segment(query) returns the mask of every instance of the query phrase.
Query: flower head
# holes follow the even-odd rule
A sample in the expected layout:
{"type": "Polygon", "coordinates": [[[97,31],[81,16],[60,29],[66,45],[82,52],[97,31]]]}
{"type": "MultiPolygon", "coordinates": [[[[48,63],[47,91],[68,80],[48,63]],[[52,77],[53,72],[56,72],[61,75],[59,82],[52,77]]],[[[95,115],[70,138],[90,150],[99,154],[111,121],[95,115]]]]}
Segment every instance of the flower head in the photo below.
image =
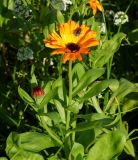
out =
{"type": "Polygon", "coordinates": [[[100,30],[101,33],[104,34],[106,33],[106,28],[105,23],[101,23],[99,26],[100,30]]]}
{"type": "Polygon", "coordinates": [[[40,97],[44,95],[44,89],[40,86],[35,86],[32,91],[32,95],[35,97],[40,97]]]}
{"type": "Polygon", "coordinates": [[[60,6],[60,10],[63,11],[61,10],[66,11],[67,9],[67,5],[71,5],[73,3],[69,0],[62,0],[60,1],[56,0],[52,0],[52,3],[55,7],[56,3],[58,4],[59,2],[60,6]]]}
{"type": "Polygon", "coordinates": [[[112,21],[114,17],[115,14],[113,10],[106,10],[105,13],[105,17],[108,19],[106,20],[112,21]]]}
{"type": "Polygon", "coordinates": [[[55,32],[51,33],[50,35],[50,39],[44,39],[44,42],[46,47],[54,48],[57,49],[53,51],[52,54],[64,54],[62,61],[64,63],[68,60],[75,61],[73,60],[77,59],[81,62],[82,58],[81,54],[89,54],[89,52],[90,48],[88,47],[99,45],[99,41],[97,40],[96,39],[96,32],[92,31],[90,28],[85,25],[81,25],[81,26],[73,21],[68,21],[67,23],[61,24],[59,26],[59,31],[60,35],[59,35],[55,32]]]}
{"type": "Polygon", "coordinates": [[[122,11],[119,11],[115,14],[114,19],[114,23],[117,27],[118,26],[121,24],[123,24],[129,21],[128,17],[126,13],[122,11]]]}
{"type": "Polygon", "coordinates": [[[17,59],[20,61],[22,61],[30,59],[31,60],[35,58],[33,56],[34,52],[28,47],[22,47],[18,49],[17,55],[17,59]]]}
{"type": "Polygon", "coordinates": [[[93,10],[93,15],[95,16],[97,12],[97,9],[101,11],[102,12],[104,12],[104,9],[98,0],[90,0],[89,3],[90,6],[93,10]]]}

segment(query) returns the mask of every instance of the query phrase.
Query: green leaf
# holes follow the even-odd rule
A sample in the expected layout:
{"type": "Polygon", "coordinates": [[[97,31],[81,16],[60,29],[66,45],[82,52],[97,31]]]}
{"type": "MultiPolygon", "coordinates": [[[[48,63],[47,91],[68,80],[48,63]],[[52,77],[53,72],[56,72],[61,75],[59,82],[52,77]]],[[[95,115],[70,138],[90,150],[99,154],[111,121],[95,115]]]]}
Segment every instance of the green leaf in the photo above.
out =
{"type": "Polygon", "coordinates": [[[68,135],[72,133],[73,132],[78,132],[88,130],[95,129],[99,128],[98,129],[106,128],[106,126],[107,126],[114,121],[113,120],[112,118],[101,118],[103,119],[99,119],[91,121],[78,123],[75,129],[70,130],[68,133],[68,135]]]}
{"type": "Polygon", "coordinates": [[[57,97],[53,100],[54,101],[50,103],[53,103],[55,105],[59,113],[63,123],[65,123],[65,108],[67,108],[67,93],[64,82],[62,78],[63,77],[60,77],[53,83],[52,88],[58,87],[58,97],[57,97]]]}
{"type": "Polygon", "coordinates": [[[42,85],[44,89],[45,94],[48,94],[51,89],[52,91],[52,83],[54,82],[50,81],[47,81],[49,82],[46,82],[42,85]]]}
{"type": "Polygon", "coordinates": [[[21,150],[17,150],[19,151],[14,155],[12,156],[8,156],[11,158],[9,159],[16,160],[44,160],[43,156],[37,153],[30,152],[26,151],[19,149],[21,150]]]}
{"type": "Polygon", "coordinates": [[[17,121],[10,116],[8,112],[3,109],[4,108],[0,107],[0,119],[6,123],[11,126],[18,126],[18,125],[17,121]]]}
{"type": "Polygon", "coordinates": [[[76,133],[76,142],[77,142],[83,145],[85,149],[92,143],[94,142],[95,138],[95,133],[94,129],[90,129],[92,130],[87,130],[76,133]]]}
{"type": "Polygon", "coordinates": [[[65,23],[64,22],[64,17],[61,11],[59,10],[57,10],[57,20],[59,24],[65,23]]]}
{"type": "Polygon", "coordinates": [[[103,134],[97,141],[91,149],[90,149],[86,160],[110,160],[115,158],[119,156],[123,150],[124,148],[124,146],[126,142],[126,138],[124,134],[119,130],[115,131],[112,131],[108,133],[103,134]]]}
{"type": "Polygon", "coordinates": [[[112,85],[112,84],[115,85],[116,83],[117,87],[114,86],[114,88],[117,88],[119,84],[119,82],[118,81],[114,79],[109,79],[111,80],[105,80],[100,82],[96,82],[92,84],[92,87],[91,85],[89,89],[82,98],[79,99],[82,101],[86,100],[94,96],[96,96],[108,87],[112,85]]]}
{"type": "Polygon", "coordinates": [[[42,133],[34,132],[28,132],[20,134],[20,143],[19,147],[23,148],[25,150],[29,151],[38,152],[44,149],[54,147],[58,145],[54,140],[49,137],[50,136],[42,133]]]}
{"type": "Polygon", "coordinates": [[[87,121],[91,121],[98,120],[106,118],[111,118],[103,113],[92,113],[90,114],[81,114],[76,116],[76,118],[78,118],[83,119],[87,121]]]}
{"type": "Polygon", "coordinates": [[[72,105],[68,107],[68,111],[69,110],[74,113],[76,114],[79,113],[79,112],[82,108],[83,107],[83,103],[81,103],[75,100],[72,100],[72,105]]]}
{"type": "Polygon", "coordinates": [[[34,108],[35,104],[35,101],[30,97],[28,93],[23,90],[22,88],[18,87],[18,92],[21,98],[28,104],[34,108]]]}
{"type": "Polygon", "coordinates": [[[137,39],[138,35],[138,28],[137,28],[133,30],[129,33],[128,32],[128,36],[129,40],[134,42],[138,43],[138,37],[137,39]]]}
{"type": "Polygon", "coordinates": [[[103,65],[107,63],[109,59],[113,56],[115,52],[119,49],[121,42],[126,36],[124,33],[117,33],[112,39],[107,41],[103,44],[101,49],[96,50],[95,53],[90,55],[91,60],[93,64],[93,67],[103,67],[103,65]]]}
{"type": "Polygon", "coordinates": [[[58,112],[49,112],[44,115],[48,117],[54,122],[55,126],[56,125],[60,123],[61,123],[61,118],[58,112]]]}
{"type": "Polygon", "coordinates": [[[27,132],[19,134],[18,134],[14,132],[12,132],[8,137],[6,143],[6,153],[11,157],[15,154],[20,150],[22,150],[32,152],[39,152],[47,148],[49,148],[54,147],[58,145],[55,141],[48,136],[48,135],[36,132],[27,132]]]}
{"type": "Polygon", "coordinates": [[[131,140],[127,140],[125,146],[124,150],[127,154],[133,156],[131,157],[135,157],[135,152],[134,147],[131,140]]]}
{"type": "Polygon", "coordinates": [[[76,143],[74,143],[69,156],[69,158],[70,160],[72,156],[72,159],[77,160],[83,160],[84,153],[84,149],[83,145],[75,142],[76,143]]]}
{"type": "Polygon", "coordinates": [[[10,19],[11,17],[12,19],[12,14],[13,16],[12,11],[14,7],[14,0],[1,0],[1,1],[0,5],[1,3],[0,8],[0,27],[4,26],[3,25],[3,24],[7,24],[7,23],[10,19]]]}
{"type": "Polygon", "coordinates": [[[40,104],[40,110],[44,108],[44,106],[48,104],[50,101],[52,99],[56,97],[58,93],[58,88],[54,88],[54,89],[48,92],[48,94],[46,94],[40,104]]]}
{"type": "Polygon", "coordinates": [[[121,108],[122,112],[127,112],[138,107],[138,93],[132,93],[134,92],[130,93],[127,97],[126,95],[125,101],[122,107],[121,108]]]}
{"type": "Polygon", "coordinates": [[[114,113],[117,108],[118,102],[117,104],[117,100],[119,102],[123,100],[125,96],[126,96],[132,92],[138,92],[138,86],[134,83],[132,83],[127,80],[122,78],[120,81],[118,89],[113,93],[109,101],[108,102],[107,107],[106,105],[106,110],[109,110],[110,108],[110,112],[113,113],[114,113]]]}
{"type": "Polygon", "coordinates": [[[91,69],[89,70],[85,73],[83,75],[81,78],[81,79],[78,84],[75,88],[74,90],[73,88],[73,96],[74,96],[80,91],[86,87],[91,83],[98,78],[103,74],[105,70],[102,68],[94,68],[96,69],[91,69]]]}
{"type": "Polygon", "coordinates": [[[85,72],[85,70],[82,64],[80,63],[78,63],[73,67],[72,72],[73,86],[74,88],[76,86],[85,72]]]}
{"type": "Polygon", "coordinates": [[[54,81],[52,85],[52,89],[57,88],[58,88],[58,98],[63,101],[65,101],[66,104],[66,101],[67,95],[65,85],[63,80],[62,77],[60,77],[55,81],[54,81]]]}
{"type": "Polygon", "coordinates": [[[32,88],[36,86],[37,84],[38,86],[38,84],[35,74],[32,74],[31,77],[31,81],[30,79],[31,86],[32,88]]]}
{"type": "Polygon", "coordinates": [[[58,111],[62,121],[65,125],[66,122],[65,117],[65,110],[63,106],[61,101],[54,99],[56,100],[53,100],[54,103],[58,111]]]}
{"type": "Polygon", "coordinates": [[[57,160],[58,159],[57,155],[53,155],[55,156],[52,156],[46,159],[49,160],[57,160]]]}
{"type": "Polygon", "coordinates": [[[48,38],[49,37],[49,33],[54,31],[55,29],[56,15],[57,13],[55,9],[53,9],[49,10],[46,14],[47,7],[46,6],[40,16],[41,23],[42,23],[44,27],[43,31],[45,38],[48,38]]]}
{"type": "Polygon", "coordinates": [[[9,160],[5,157],[0,157],[0,160],[9,160]]]}

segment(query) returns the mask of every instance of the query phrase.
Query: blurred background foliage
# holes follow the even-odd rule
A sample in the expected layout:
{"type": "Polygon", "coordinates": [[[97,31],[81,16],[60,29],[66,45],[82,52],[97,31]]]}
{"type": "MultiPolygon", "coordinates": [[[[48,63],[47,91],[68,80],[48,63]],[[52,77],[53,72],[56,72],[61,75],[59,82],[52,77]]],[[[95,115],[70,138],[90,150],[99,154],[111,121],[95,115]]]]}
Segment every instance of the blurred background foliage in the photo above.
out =
{"type": "MultiPolygon", "coordinates": [[[[33,114],[31,108],[24,107],[25,105],[18,95],[18,86],[20,86],[31,94],[31,88],[29,84],[30,78],[35,69],[36,77],[39,77],[39,83],[42,83],[50,78],[54,78],[61,74],[61,65],[59,56],[55,58],[50,56],[50,49],[44,47],[43,40],[54,29],[56,29],[58,23],[62,23],[64,20],[71,19],[78,20],[78,18],[87,20],[91,15],[91,11],[86,11],[85,17],[81,12],[77,11],[71,12],[73,7],[72,5],[68,6],[67,11],[59,11],[60,3],[54,6],[50,0],[1,0],[0,5],[0,156],[5,156],[5,144],[7,137],[11,131],[23,132],[31,128],[33,130],[34,123],[37,128],[37,122],[33,114]],[[20,60],[17,58],[21,47],[23,47],[25,53],[26,51],[29,55],[31,49],[33,58],[28,59],[20,60]],[[27,47],[30,49],[29,51],[25,48],[27,47]]],[[[138,1],[134,0],[128,10],[127,14],[129,18],[129,22],[121,26],[121,29],[127,36],[120,48],[115,55],[113,61],[111,78],[115,78],[119,79],[122,77],[133,82],[137,82],[138,76],[138,39],[138,1]]],[[[110,0],[103,0],[102,3],[105,10],[112,10],[115,12],[120,11],[125,11],[131,0],[122,1],[118,0],[114,1],[110,0]]],[[[138,109],[133,112],[128,113],[123,117],[129,124],[130,130],[138,127],[137,123],[138,109]]],[[[109,38],[117,32],[119,26],[115,26],[112,20],[110,21],[105,16],[108,30],[108,36],[109,38]]],[[[138,141],[133,141],[136,149],[136,154],[138,151],[138,141]]],[[[101,19],[100,15],[96,15],[96,20],[101,19]]],[[[63,77],[66,70],[66,65],[63,72],[62,71],[63,77]]],[[[135,94],[134,99],[138,98],[138,94],[135,94]]],[[[80,5],[80,9],[81,11],[84,5],[80,5]]],[[[121,159],[128,159],[128,158],[121,156],[121,159]]]]}

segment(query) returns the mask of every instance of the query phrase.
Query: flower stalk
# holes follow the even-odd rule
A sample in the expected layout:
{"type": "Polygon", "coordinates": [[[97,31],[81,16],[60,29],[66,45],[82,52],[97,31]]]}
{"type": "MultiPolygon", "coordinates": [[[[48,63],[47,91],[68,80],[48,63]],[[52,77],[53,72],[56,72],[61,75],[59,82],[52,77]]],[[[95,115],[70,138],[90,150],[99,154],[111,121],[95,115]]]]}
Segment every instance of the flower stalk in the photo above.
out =
{"type": "MultiPolygon", "coordinates": [[[[69,70],[68,74],[69,82],[69,100],[68,107],[70,107],[72,103],[72,62],[70,59],[69,64],[69,70]]],[[[70,118],[70,112],[71,111],[67,110],[67,114],[66,123],[66,130],[70,129],[69,128],[70,118]]]]}

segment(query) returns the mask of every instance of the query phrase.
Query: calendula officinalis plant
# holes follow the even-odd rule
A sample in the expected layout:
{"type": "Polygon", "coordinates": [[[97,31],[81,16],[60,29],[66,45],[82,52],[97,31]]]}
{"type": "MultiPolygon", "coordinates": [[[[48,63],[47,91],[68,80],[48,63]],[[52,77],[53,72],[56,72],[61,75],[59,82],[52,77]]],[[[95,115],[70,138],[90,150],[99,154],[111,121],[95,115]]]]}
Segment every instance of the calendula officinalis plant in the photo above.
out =
{"type": "MultiPolygon", "coordinates": [[[[41,83],[40,77],[36,74],[37,67],[33,63],[31,67],[31,76],[29,81],[31,86],[31,90],[29,94],[20,84],[18,87],[18,92],[22,102],[26,105],[25,110],[30,109],[34,118],[37,123],[30,130],[23,132],[11,132],[8,137],[6,143],[6,153],[10,160],[42,160],[46,159],[51,160],[120,160],[122,155],[130,155],[131,158],[136,158],[136,152],[132,140],[137,139],[134,134],[138,129],[129,130],[129,124],[122,119],[126,113],[136,109],[137,100],[132,103],[128,96],[138,93],[138,84],[130,81],[124,78],[118,79],[112,76],[112,72],[113,58],[115,54],[119,49],[122,43],[128,42],[126,33],[121,32],[122,22],[114,33],[109,35],[107,22],[105,16],[104,1],[92,0],[70,0],[52,1],[48,0],[43,3],[39,1],[38,9],[32,8],[31,14],[35,15],[33,20],[38,20],[42,37],[41,46],[43,46],[44,54],[48,55],[41,64],[42,70],[46,79],[41,83]],[[50,65],[56,68],[56,73],[47,74],[45,68],[45,61],[50,61],[50,65]],[[100,29],[97,17],[100,17],[105,28],[103,33],[100,29]]],[[[27,0],[23,1],[26,6],[31,6],[31,2],[27,0]]],[[[131,8],[132,1],[127,7],[125,13],[131,8]]],[[[21,60],[22,56],[18,54],[21,60]]]]}

